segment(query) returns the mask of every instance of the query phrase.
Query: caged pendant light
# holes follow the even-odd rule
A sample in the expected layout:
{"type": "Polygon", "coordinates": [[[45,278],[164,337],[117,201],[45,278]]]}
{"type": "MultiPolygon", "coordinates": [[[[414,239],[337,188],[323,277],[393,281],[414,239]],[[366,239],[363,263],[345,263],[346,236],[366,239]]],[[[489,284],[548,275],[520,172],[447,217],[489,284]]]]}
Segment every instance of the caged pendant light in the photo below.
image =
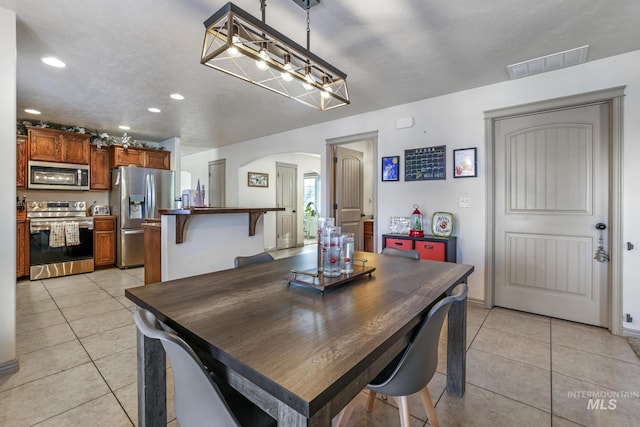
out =
{"type": "Polygon", "coordinates": [[[265,14],[266,0],[261,0],[262,22],[242,9],[230,2],[225,5],[203,23],[206,29],[201,59],[202,64],[208,66],[321,110],[326,110],[342,106],[350,103],[346,83],[346,74],[310,52],[309,10],[312,4],[317,4],[320,0],[292,0],[307,9],[307,48],[302,47],[265,23],[265,14]]]}

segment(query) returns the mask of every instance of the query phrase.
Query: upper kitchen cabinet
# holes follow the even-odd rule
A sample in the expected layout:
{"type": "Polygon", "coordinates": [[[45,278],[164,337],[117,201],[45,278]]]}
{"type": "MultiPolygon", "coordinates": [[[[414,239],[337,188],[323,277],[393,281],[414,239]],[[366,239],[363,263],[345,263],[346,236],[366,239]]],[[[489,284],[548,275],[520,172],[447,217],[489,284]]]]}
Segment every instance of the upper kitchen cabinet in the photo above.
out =
{"type": "Polygon", "coordinates": [[[136,148],[125,148],[122,146],[117,146],[110,146],[111,154],[111,168],[122,166],[134,166],[170,170],[170,152],[162,150],[151,150],[136,148]]]}
{"type": "Polygon", "coordinates": [[[90,149],[91,162],[90,165],[90,190],[110,190],[110,155],[108,149],[92,145],[90,149]]]}
{"type": "Polygon", "coordinates": [[[27,188],[27,167],[28,161],[27,144],[27,136],[23,135],[17,135],[16,158],[17,171],[16,176],[16,188],[27,188]]]}
{"type": "Polygon", "coordinates": [[[89,164],[90,160],[90,135],[63,131],[46,128],[29,128],[28,132],[29,154],[29,160],[45,161],[52,162],[82,164],[89,164]]]}
{"type": "Polygon", "coordinates": [[[170,168],[170,152],[166,151],[157,151],[145,151],[145,167],[149,168],[153,168],[169,170],[170,168]]]}

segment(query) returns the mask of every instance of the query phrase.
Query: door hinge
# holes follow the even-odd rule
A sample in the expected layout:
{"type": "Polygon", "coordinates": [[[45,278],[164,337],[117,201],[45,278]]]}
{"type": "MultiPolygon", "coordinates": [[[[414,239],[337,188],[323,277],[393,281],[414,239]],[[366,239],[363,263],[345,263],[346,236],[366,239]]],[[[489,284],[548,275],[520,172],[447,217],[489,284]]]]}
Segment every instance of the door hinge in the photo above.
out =
{"type": "Polygon", "coordinates": [[[336,157],[333,158],[334,163],[337,163],[338,162],[338,158],[336,157]]]}
{"type": "Polygon", "coordinates": [[[338,205],[336,204],[334,204],[333,207],[334,210],[337,210],[338,209],[338,205]]]}

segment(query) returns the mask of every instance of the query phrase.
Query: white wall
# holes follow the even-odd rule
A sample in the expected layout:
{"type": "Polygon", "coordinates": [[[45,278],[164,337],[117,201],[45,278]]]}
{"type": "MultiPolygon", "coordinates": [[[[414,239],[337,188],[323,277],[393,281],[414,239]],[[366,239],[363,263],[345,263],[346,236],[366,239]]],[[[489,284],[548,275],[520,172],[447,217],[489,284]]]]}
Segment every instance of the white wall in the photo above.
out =
{"type": "Polygon", "coordinates": [[[15,330],[16,320],[16,225],[16,212],[13,202],[16,196],[15,184],[16,176],[16,146],[15,142],[16,126],[16,17],[14,12],[0,8],[0,70],[0,138],[3,148],[0,160],[0,216],[3,220],[0,229],[0,240],[2,244],[4,256],[0,256],[0,374],[4,368],[6,373],[17,366],[15,330]]]}
{"type": "MultiPolygon", "coordinates": [[[[303,196],[303,190],[302,186],[304,173],[311,172],[320,172],[321,167],[319,154],[292,153],[283,153],[264,157],[237,168],[237,181],[239,185],[237,190],[238,204],[228,206],[253,207],[276,207],[276,161],[297,166],[297,180],[298,184],[297,199],[297,223],[296,244],[300,246],[304,244],[303,219],[304,215],[303,196]],[[247,172],[260,172],[269,174],[269,184],[268,188],[256,187],[248,187],[247,182],[247,172]]],[[[272,212],[264,216],[264,248],[268,250],[276,247],[276,213],[272,212]]],[[[226,173],[229,175],[229,168],[226,173]]]]}
{"type": "MultiPolygon", "coordinates": [[[[622,326],[640,331],[640,226],[637,213],[640,209],[640,198],[633,186],[640,180],[640,169],[636,164],[640,156],[640,92],[640,51],[634,52],[530,77],[450,94],[265,137],[185,157],[182,162],[183,168],[193,174],[205,176],[208,161],[227,158],[227,171],[232,171],[251,161],[267,155],[295,151],[321,154],[324,175],[325,140],[378,130],[378,164],[382,156],[403,155],[405,149],[442,145],[447,145],[447,180],[420,182],[388,182],[378,186],[378,247],[380,247],[380,235],[387,231],[385,223],[390,216],[410,213],[414,203],[418,203],[426,219],[436,211],[449,211],[455,214],[454,234],[458,236],[458,261],[476,266],[470,280],[470,298],[484,300],[486,160],[484,124],[484,111],[626,85],[624,135],[623,242],[632,241],[638,249],[631,252],[623,251],[623,313],[630,313],[635,321],[622,326]],[[478,178],[452,179],[452,149],[478,147],[478,178]],[[396,118],[415,117],[415,124],[412,128],[396,130],[395,125],[396,118]],[[458,207],[460,197],[471,198],[471,207],[463,210],[458,207]]],[[[238,203],[238,198],[233,189],[239,187],[238,175],[228,173],[228,201],[230,206],[238,203]]]]}

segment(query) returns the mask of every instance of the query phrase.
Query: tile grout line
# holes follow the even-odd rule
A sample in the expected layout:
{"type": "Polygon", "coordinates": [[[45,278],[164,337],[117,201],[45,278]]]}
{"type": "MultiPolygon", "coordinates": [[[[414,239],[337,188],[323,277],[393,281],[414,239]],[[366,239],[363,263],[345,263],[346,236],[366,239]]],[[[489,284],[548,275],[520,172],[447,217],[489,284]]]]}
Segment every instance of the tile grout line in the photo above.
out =
{"type": "MultiPolygon", "coordinates": [[[[114,390],[113,390],[100,370],[97,366],[95,361],[89,353],[85,346],[82,342],[75,331],[71,326],[67,318],[62,311],[55,300],[55,299],[50,293],[48,288],[43,284],[50,295],[53,301],[56,306],[60,311],[68,326],[71,330],[75,337],[78,343],[82,348],[85,352],[90,362],[94,367],[102,379],[110,393],[116,401],[124,413],[127,418],[131,423],[132,426],[135,426],[135,424],[120,401],[115,394],[114,390]]],[[[104,289],[98,285],[98,284],[85,274],[84,276],[93,283],[97,286],[104,291],[104,289]]],[[[109,294],[109,297],[113,299],[118,303],[124,307],[125,306],[116,299],[116,298],[109,294]]],[[[56,415],[57,416],[67,412],[75,408],[71,408],[56,415]]],[[[82,404],[85,404],[95,399],[93,399],[87,402],[83,402],[82,404]]]]}

